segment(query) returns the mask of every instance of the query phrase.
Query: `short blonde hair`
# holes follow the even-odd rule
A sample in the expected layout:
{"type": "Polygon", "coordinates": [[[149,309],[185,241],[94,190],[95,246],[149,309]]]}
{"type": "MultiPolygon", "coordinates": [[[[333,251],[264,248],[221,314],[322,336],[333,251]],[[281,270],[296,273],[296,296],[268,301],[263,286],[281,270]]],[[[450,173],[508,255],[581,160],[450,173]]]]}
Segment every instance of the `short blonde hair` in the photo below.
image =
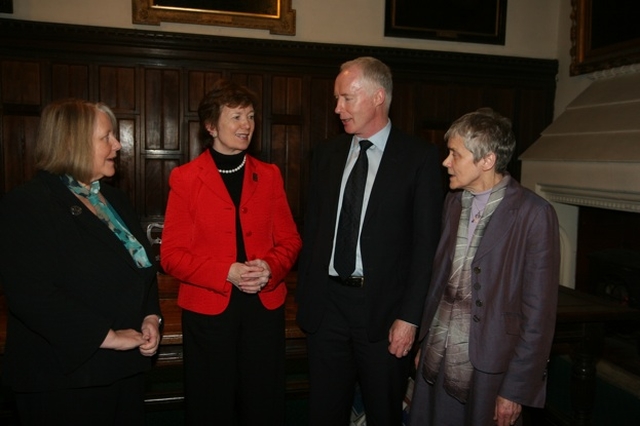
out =
{"type": "Polygon", "coordinates": [[[78,181],[88,183],[93,173],[93,137],[98,111],[103,111],[109,116],[115,131],[117,123],[115,116],[109,107],[101,103],[93,103],[77,99],[68,99],[53,102],[43,109],[41,116],[35,150],[36,167],[57,175],[68,174],[78,181]]]}

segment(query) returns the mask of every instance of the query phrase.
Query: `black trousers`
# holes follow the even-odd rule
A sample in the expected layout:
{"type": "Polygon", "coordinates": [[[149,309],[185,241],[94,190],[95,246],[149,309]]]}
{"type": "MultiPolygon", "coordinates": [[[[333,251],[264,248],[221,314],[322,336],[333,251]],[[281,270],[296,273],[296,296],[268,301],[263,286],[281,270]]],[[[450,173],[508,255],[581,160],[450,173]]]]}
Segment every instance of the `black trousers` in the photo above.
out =
{"type": "Polygon", "coordinates": [[[117,381],[111,385],[30,393],[16,393],[16,402],[22,426],[84,426],[88,425],[97,426],[139,426],[144,424],[145,417],[144,404],[144,374],[137,375],[117,381]]]}
{"type": "Polygon", "coordinates": [[[359,382],[365,409],[368,426],[399,426],[402,422],[402,404],[407,385],[409,369],[409,357],[399,359],[388,352],[388,339],[370,342],[366,330],[365,288],[346,287],[334,282],[329,282],[330,300],[321,325],[318,331],[308,335],[310,375],[310,412],[309,417],[311,426],[347,426],[350,422],[350,415],[353,402],[355,383],[359,382]]]}
{"type": "Polygon", "coordinates": [[[247,295],[234,287],[229,306],[220,315],[204,315],[184,310],[182,316],[184,359],[186,424],[190,426],[200,425],[215,426],[247,425],[280,426],[284,425],[285,399],[285,386],[284,363],[285,359],[284,306],[272,311],[264,308],[257,295],[247,295]]]}

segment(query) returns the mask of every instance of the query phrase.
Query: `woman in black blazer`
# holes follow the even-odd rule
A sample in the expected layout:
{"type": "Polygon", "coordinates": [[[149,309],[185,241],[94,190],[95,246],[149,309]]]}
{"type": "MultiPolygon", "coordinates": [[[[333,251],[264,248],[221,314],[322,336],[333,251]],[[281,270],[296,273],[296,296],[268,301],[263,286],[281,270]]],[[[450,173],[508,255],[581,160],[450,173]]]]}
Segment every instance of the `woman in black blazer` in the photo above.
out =
{"type": "Polygon", "coordinates": [[[36,146],[37,175],[29,182],[8,193],[0,203],[0,273],[9,308],[6,350],[2,374],[4,380],[14,391],[22,425],[117,425],[144,424],[144,371],[148,369],[159,344],[161,320],[155,268],[150,261],[150,248],[127,196],[114,188],[100,183],[100,179],[115,174],[115,158],[121,146],[115,134],[116,118],[107,106],[78,100],[67,100],[51,104],[43,110],[36,146]]]}

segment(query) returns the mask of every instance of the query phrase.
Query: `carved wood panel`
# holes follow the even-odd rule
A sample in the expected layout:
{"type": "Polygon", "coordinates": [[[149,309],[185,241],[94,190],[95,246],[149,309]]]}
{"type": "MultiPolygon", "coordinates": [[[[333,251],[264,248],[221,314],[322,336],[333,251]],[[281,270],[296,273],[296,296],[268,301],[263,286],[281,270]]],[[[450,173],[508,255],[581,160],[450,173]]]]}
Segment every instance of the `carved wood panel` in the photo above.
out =
{"type": "MultiPolygon", "coordinates": [[[[552,118],[557,65],[555,61],[383,48],[243,39],[37,23],[0,19],[0,116],[1,194],[32,176],[34,166],[30,161],[40,109],[53,99],[72,96],[105,102],[113,108],[119,120],[119,133],[122,146],[117,175],[112,182],[129,194],[144,224],[162,220],[168,192],[168,177],[171,170],[201,154],[197,105],[218,78],[225,77],[246,85],[258,94],[257,125],[250,151],[260,159],[277,164],[283,173],[285,187],[296,222],[303,227],[310,153],[315,145],[344,131],[335,113],[333,84],[341,62],[359,56],[375,56],[387,63],[394,73],[394,90],[391,115],[394,125],[443,147],[442,136],[451,121],[463,114],[483,106],[490,106],[513,119],[520,153],[536,139],[552,118]]],[[[517,178],[519,163],[514,159],[513,170],[517,178]]]]}
{"type": "Polygon", "coordinates": [[[2,189],[6,192],[30,179],[34,175],[35,171],[33,158],[35,145],[36,131],[38,126],[39,118],[33,116],[7,115],[2,118],[2,140],[12,142],[3,144],[2,154],[3,158],[2,189]]]}
{"type": "Polygon", "coordinates": [[[74,64],[54,63],[51,67],[51,99],[60,99],[69,98],[90,99],[89,74],[89,66],[85,64],[80,65],[74,64]]]}
{"type": "Polygon", "coordinates": [[[3,103],[22,105],[32,105],[39,106],[42,104],[41,89],[41,62],[36,60],[27,61],[7,60],[2,62],[2,99],[3,103]]]}

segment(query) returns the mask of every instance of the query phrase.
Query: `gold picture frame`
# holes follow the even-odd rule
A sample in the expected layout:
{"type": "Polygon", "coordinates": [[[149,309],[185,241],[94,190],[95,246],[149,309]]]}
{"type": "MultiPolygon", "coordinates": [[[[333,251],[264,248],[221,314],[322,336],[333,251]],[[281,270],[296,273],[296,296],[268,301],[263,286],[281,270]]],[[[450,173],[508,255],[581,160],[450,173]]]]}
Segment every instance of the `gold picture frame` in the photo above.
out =
{"type": "Polygon", "coordinates": [[[295,18],[295,12],[292,8],[292,0],[237,0],[233,1],[223,0],[132,0],[132,20],[134,24],[160,25],[161,22],[172,22],[205,25],[210,25],[269,30],[271,34],[284,35],[295,35],[296,31],[295,18]]]}
{"type": "Polygon", "coordinates": [[[640,28],[636,22],[640,12],[640,2],[624,0],[572,0],[571,23],[571,56],[570,75],[575,76],[637,63],[640,63],[640,28]]]}

